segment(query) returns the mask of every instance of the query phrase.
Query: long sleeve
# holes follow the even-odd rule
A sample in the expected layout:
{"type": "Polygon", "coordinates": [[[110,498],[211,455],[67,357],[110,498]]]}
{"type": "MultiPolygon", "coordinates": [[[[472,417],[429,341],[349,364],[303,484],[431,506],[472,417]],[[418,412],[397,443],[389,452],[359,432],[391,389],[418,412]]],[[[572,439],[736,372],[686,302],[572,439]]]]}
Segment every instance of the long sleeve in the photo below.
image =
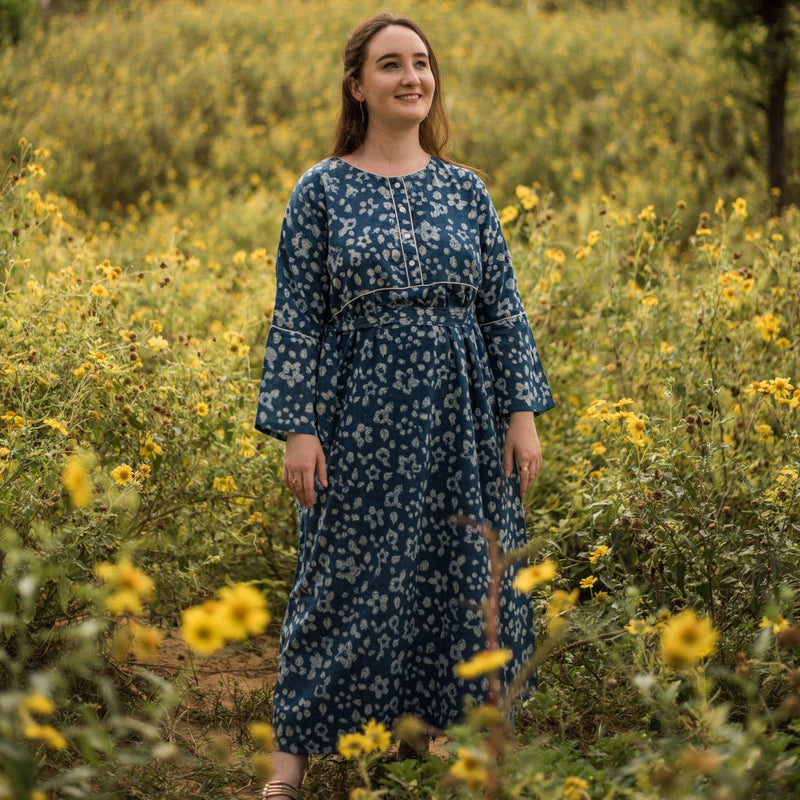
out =
{"type": "Polygon", "coordinates": [[[275,307],[266,345],[255,426],[261,432],[285,441],[289,432],[316,434],[314,405],[318,364],[323,327],[328,317],[327,234],[327,212],[323,184],[311,171],[302,177],[293,192],[284,217],[276,262],[276,294],[275,307]]]}
{"type": "Polygon", "coordinates": [[[482,196],[478,204],[478,219],[481,235],[482,280],[476,303],[476,313],[487,347],[494,380],[499,412],[505,414],[517,411],[532,411],[539,414],[553,407],[554,402],[520,295],[510,256],[497,213],[484,186],[479,184],[482,196]]]}

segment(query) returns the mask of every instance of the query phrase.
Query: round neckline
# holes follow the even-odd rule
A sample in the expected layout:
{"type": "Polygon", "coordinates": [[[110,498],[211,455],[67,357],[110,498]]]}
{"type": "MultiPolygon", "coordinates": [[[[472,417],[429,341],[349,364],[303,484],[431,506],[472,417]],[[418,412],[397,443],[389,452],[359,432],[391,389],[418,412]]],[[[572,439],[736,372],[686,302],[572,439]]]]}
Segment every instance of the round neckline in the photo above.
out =
{"type": "Polygon", "coordinates": [[[389,180],[403,178],[409,178],[419,174],[425,172],[431,164],[433,160],[433,156],[429,155],[427,162],[420,168],[407,173],[403,173],[394,175],[389,175],[370,171],[354,165],[340,156],[336,156],[335,159],[352,169],[358,172],[378,178],[389,180]]]}

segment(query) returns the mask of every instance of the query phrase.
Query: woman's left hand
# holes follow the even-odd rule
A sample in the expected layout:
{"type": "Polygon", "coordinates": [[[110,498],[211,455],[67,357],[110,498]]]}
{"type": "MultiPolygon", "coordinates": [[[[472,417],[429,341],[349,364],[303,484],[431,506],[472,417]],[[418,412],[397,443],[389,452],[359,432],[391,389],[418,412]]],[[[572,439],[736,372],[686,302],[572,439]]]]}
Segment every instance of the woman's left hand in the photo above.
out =
{"type": "Polygon", "coordinates": [[[505,440],[504,453],[504,471],[506,478],[510,478],[513,473],[514,464],[516,463],[520,481],[520,496],[524,495],[540,471],[542,464],[542,454],[533,412],[511,412],[505,440]]]}

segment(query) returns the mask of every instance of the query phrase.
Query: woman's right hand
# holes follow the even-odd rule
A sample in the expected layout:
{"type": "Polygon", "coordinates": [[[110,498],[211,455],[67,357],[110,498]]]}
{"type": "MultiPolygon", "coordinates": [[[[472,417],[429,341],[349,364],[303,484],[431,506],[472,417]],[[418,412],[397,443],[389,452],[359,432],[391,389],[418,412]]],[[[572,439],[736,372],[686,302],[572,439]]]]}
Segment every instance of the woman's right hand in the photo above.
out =
{"type": "Polygon", "coordinates": [[[314,480],[316,476],[323,487],[327,488],[328,484],[325,458],[320,441],[316,435],[299,433],[288,433],[284,456],[283,477],[286,484],[302,505],[307,508],[311,508],[314,502],[314,480]]]}

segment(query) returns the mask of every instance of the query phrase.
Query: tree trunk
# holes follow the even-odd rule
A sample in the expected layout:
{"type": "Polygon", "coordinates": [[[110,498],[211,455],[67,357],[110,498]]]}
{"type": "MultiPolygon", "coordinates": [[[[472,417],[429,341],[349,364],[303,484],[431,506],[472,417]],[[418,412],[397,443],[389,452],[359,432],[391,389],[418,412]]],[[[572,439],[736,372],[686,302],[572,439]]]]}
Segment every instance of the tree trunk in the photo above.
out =
{"type": "Polygon", "coordinates": [[[781,2],[767,5],[771,12],[763,18],[767,26],[766,50],[768,65],[768,79],[766,113],[767,119],[767,177],[775,214],[779,215],[788,202],[787,193],[787,168],[786,113],[788,88],[791,38],[785,5],[781,2]]]}
{"type": "Polygon", "coordinates": [[[773,206],[776,214],[780,214],[788,201],[786,196],[787,186],[786,110],[787,99],[788,69],[784,66],[771,76],[767,109],[768,140],[767,173],[769,188],[773,197],[773,206]]]}

